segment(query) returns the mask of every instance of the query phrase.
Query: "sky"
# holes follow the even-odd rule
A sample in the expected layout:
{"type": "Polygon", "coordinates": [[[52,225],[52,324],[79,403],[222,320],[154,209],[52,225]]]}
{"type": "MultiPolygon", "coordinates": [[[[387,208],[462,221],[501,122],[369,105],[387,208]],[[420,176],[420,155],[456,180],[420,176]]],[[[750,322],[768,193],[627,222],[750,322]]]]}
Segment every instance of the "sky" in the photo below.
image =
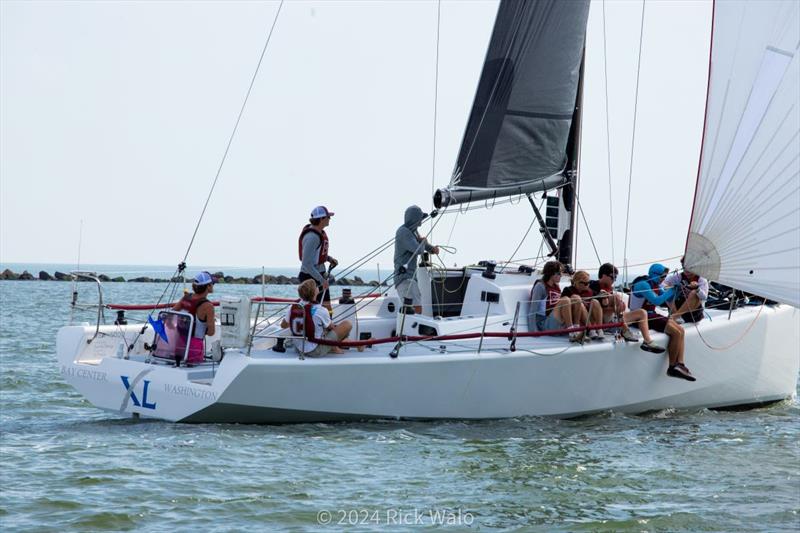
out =
{"type": "MultiPolygon", "coordinates": [[[[82,263],[157,265],[177,264],[185,255],[280,2],[22,2],[0,1],[0,260],[4,262],[70,263],[80,254],[82,263]]],[[[326,205],[336,213],[329,229],[332,255],[347,265],[393,237],[408,205],[431,208],[432,189],[448,185],[479,76],[498,4],[495,0],[357,1],[285,1],[246,107],[188,258],[189,265],[290,267],[297,264],[297,237],[314,205],[326,205]]],[[[580,221],[577,267],[595,270],[599,260],[635,265],[680,255],[684,247],[696,177],[705,102],[711,10],[710,1],[646,1],[644,16],[638,103],[635,97],[642,5],[638,0],[592,2],[587,37],[580,196],[587,225],[580,221]],[[628,216],[629,171],[631,198],[628,216]]],[[[447,266],[510,258],[532,221],[531,206],[524,202],[441,217],[431,241],[456,249],[441,256],[447,266]]],[[[540,240],[535,226],[514,258],[536,258],[540,240]]],[[[391,249],[371,263],[391,268],[391,249]]]]}

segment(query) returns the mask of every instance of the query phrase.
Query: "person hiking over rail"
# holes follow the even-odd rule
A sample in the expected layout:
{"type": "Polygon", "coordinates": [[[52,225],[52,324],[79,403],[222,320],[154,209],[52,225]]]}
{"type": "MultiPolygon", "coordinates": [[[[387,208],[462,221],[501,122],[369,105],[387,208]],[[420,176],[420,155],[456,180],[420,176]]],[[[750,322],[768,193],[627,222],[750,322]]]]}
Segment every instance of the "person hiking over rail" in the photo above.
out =
{"type": "Polygon", "coordinates": [[[329,254],[329,240],[325,230],[329,225],[334,213],[329,211],[325,206],[317,206],[312,210],[308,224],[304,226],[299,236],[298,245],[299,258],[301,262],[301,269],[298,277],[301,282],[311,279],[315,281],[321,293],[316,303],[320,303],[332,312],[330,296],[328,275],[325,264],[329,262],[331,270],[338,265],[338,261],[329,254]]]}
{"type": "MultiPolygon", "coordinates": [[[[588,318],[586,308],[579,302],[575,303],[568,297],[561,295],[560,281],[563,266],[557,261],[549,261],[542,267],[542,277],[534,283],[531,293],[531,298],[528,316],[528,330],[533,332],[540,331],[552,331],[580,327],[581,324],[585,325],[588,318]],[[573,313],[574,306],[577,314],[573,313]]],[[[569,332],[569,341],[574,342],[584,342],[584,331],[569,332]]],[[[555,336],[561,333],[554,333],[555,336]]]]}
{"type": "Polygon", "coordinates": [[[428,215],[417,206],[413,205],[406,209],[404,216],[404,223],[396,230],[394,256],[394,284],[401,301],[407,298],[411,299],[415,312],[420,315],[422,311],[421,293],[415,278],[417,267],[417,258],[422,251],[439,255],[440,247],[430,244],[425,238],[420,236],[417,230],[422,222],[428,215]]]}
{"type": "Polygon", "coordinates": [[[696,380],[684,363],[685,334],[683,327],[670,317],[665,316],[656,312],[656,307],[666,303],[674,298],[675,288],[662,289],[662,284],[669,270],[661,264],[654,264],[649,267],[648,275],[638,277],[633,281],[630,302],[631,310],[643,309],[647,312],[649,328],[666,333],[669,337],[668,349],[669,363],[666,375],[692,381],[696,380]]]}
{"type": "MultiPolygon", "coordinates": [[[[709,285],[706,279],[684,268],[683,272],[673,272],[666,277],[663,284],[664,288],[673,287],[677,288],[674,301],[669,303],[673,318],[682,318],[684,322],[700,322],[704,316],[704,308],[708,295],[709,285]]],[[[681,258],[681,265],[684,265],[684,258],[681,258]]]]}
{"type": "Polygon", "coordinates": [[[618,270],[612,263],[606,263],[600,266],[598,273],[598,279],[589,282],[589,288],[600,303],[603,323],[613,323],[622,322],[621,335],[626,342],[638,342],[639,338],[631,331],[628,325],[633,324],[640,330],[644,339],[640,346],[642,350],[660,354],[666,350],[652,341],[648,324],[648,318],[646,310],[640,309],[633,311],[626,311],[626,304],[621,294],[614,291],[613,285],[618,275],[618,270]]]}

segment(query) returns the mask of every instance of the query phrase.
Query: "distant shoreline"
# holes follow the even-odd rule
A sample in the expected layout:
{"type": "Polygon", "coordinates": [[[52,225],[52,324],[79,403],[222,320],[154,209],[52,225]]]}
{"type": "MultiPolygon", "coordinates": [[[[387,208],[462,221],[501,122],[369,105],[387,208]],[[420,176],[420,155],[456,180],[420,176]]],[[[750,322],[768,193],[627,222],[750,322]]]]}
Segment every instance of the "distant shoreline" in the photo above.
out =
{"type": "MultiPolygon", "coordinates": [[[[212,274],[219,284],[257,284],[280,285],[296,285],[300,283],[299,279],[293,276],[264,274],[259,274],[255,276],[236,276],[226,275],[222,270],[212,274]]],[[[72,274],[56,271],[52,273],[42,270],[35,275],[26,270],[21,273],[17,273],[8,268],[0,272],[0,281],[73,281],[73,278],[77,281],[92,282],[89,278],[76,277],[72,274]]],[[[161,278],[146,276],[139,276],[128,279],[122,276],[111,277],[104,274],[98,274],[98,278],[101,282],[122,283],[130,282],[151,283],[183,282],[184,278],[178,276],[170,278],[161,278]]],[[[332,285],[347,286],[379,286],[378,281],[373,280],[365,281],[359,276],[336,278],[332,285]]],[[[186,276],[185,281],[191,281],[192,276],[186,276]]]]}

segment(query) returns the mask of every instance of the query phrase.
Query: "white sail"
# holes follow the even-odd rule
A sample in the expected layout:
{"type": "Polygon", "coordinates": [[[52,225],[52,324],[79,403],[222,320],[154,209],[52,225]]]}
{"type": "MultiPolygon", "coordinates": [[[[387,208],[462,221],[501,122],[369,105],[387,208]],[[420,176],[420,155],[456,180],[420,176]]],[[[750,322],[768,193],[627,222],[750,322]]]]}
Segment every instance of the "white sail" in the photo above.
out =
{"type": "Polygon", "coordinates": [[[686,251],[685,268],[713,280],[800,308],[800,120],[800,73],[798,69],[798,48],[800,44],[800,3],[795,0],[734,0],[715,2],[708,96],[699,175],[686,251]]]}

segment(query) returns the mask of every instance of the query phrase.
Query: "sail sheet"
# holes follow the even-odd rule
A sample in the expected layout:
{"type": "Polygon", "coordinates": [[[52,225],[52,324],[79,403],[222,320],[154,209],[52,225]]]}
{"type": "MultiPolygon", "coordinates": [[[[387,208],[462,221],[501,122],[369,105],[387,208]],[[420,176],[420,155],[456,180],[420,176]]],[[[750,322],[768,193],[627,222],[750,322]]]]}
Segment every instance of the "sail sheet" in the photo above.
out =
{"type": "Polygon", "coordinates": [[[589,7],[589,0],[501,0],[495,24],[455,169],[449,186],[437,192],[434,202],[438,206],[545,190],[565,182],[564,172],[567,160],[567,145],[575,108],[589,7]]]}
{"type": "Polygon", "coordinates": [[[695,200],[686,248],[685,268],[712,280],[798,307],[800,303],[800,78],[798,55],[800,44],[800,4],[795,0],[739,0],[714,3],[711,58],[704,134],[695,200]]]}

